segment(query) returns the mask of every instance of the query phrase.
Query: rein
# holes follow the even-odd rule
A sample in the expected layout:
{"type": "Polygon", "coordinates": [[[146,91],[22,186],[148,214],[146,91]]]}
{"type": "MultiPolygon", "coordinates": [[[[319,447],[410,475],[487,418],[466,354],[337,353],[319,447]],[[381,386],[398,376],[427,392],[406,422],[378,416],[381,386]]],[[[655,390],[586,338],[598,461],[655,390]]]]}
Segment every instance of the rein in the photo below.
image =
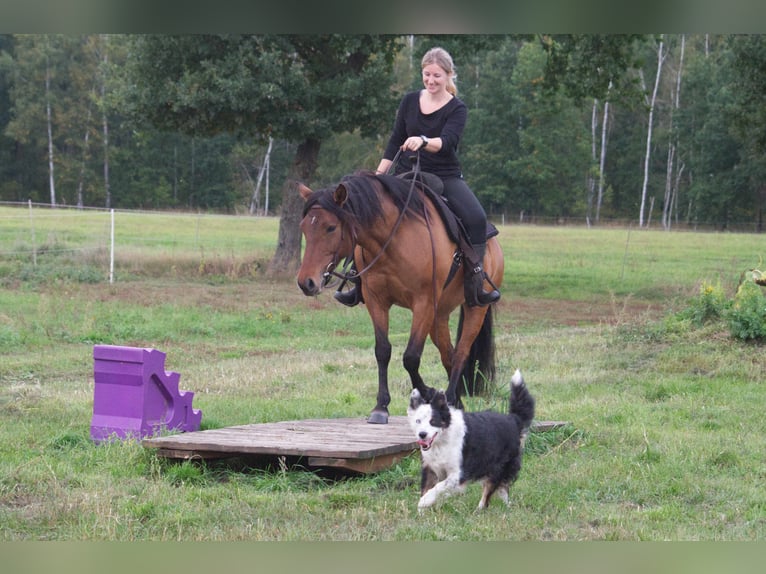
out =
{"type": "MultiPolygon", "coordinates": [[[[328,264],[328,268],[323,275],[328,280],[330,276],[334,276],[344,281],[358,281],[359,277],[368,272],[374,265],[384,254],[387,248],[393,239],[399,227],[405,216],[415,188],[415,183],[417,175],[420,171],[420,154],[418,153],[414,171],[416,176],[412,179],[406,200],[394,225],[389,235],[378,254],[360,271],[356,271],[353,269],[348,270],[351,266],[353,262],[353,257],[346,258],[347,262],[344,266],[344,270],[341,272],[336,271],[338,255],[328,264]]],[[[392,166],[395,165],[401,152],[401,149],[395,156],[392,162],[392,166]]],[[[356,245],[355,235],[352,247],[352,254],[356,245]]]]}

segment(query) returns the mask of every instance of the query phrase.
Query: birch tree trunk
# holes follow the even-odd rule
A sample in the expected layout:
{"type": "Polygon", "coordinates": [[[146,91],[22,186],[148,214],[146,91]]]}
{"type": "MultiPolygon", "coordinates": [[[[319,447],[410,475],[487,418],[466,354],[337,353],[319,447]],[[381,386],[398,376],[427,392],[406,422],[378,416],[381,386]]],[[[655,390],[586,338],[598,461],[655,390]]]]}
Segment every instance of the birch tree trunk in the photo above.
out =
{"type": "MultiPolygon", "coordinates": [[[[598,100],[594,98],[592,107],[591,130],[591,157],[592,165],[595,166],[596,162],[596,136],[597,128],[598,106],[598,100]]],[[[590,226],[591,222],[595,192],[595,180],[593,172],[591,167],[588,174],[587,183],[588,194],[587,197],[587,215],[586,217],[587,225],[590,226]]]]}
{"type": "Polygon", "coordinates": [[[81,209],[84,207],[84,202],[83,195],[85,174],[86,172],[86,165],[88,157],[91,114],[91,105],[89,104],[88,108],[85,131],[81,167],[78,180],[77,197],[77,207],[81,209]]]}
{"type": "Polygon", "coordinates": [[[639,228],[644,227],[644,218],[646,207],[647,192],[649,175],[649,168],[651,153],[651,148],[653,121],[657,93],[659,85],[662,69],[666,54],[664,47],[664,40],[660,40],[657,52],[658,56],[657,70],[654,87],[649,105],[649,113],[644,164],[644,174],[641,197],[641,202],[639,218],[639,228]]]}
{"type": "MultiPolygon", "coordinates": [[[[602,123],[601,144],[599,168],[599,182],[596,209],[596,221],[598,222],[600,218],[600,211],[603,199],[603,195],[605,179],[605,162],[607,142],[607,130],[609,118],[609,108],[610,110],[609,100],[607,99],[604,104],[604,111],[602,123]]],[[[611,80],[607,92],[607,96],[612,86],[611,80]]]]}
{"type": "MultiPolygon", "coordinates": [[[[668,149],[666,171],[665,189],[661,222],[664,230],[669,230],[671,226],[670,219],[672,211],[673,195],[673,178],[674,164],[676,149],[675,144],[671,138],[668,143],[668,149]]],[[[672,127],[672,115],[671,117],[671,129],[672,127]]]]}
{"type": "MultiPolygon", "coordinates": [[[[678,196],[681,177],[685,167],[685,163],[679,157],[676,163],[676,174],[671,203],[671,216],[675,210],[676,223],[678,220],[678,196]]],[[[675,110],[680,110],[680,93],[685,53],[685,34],[681,35],[681,51],[679,59],[679,67],[676,80],[675,110]]],[[[679,143],[676,137],[676,148],[679,143]]]]}
{"type": "Polygon", "coordinates": [[[54,154],[52,132],[52,114],[50,88],[50,67],[48,59],[46,55],[45,87],[46,112],[47,120],[48,155],[49,171],[49,180],[50,200],[51,206],[56,206],[55,178],[54,177],[54,154]]]}
{"type": "MultiPolygon", "coordinates": [[[[260,189],[264,175],[269,168],[270,156],[274,139],[270,137],[267,150],[264,157],[264,162],[260,169],[256,184],[253,193],[250,204],[249,212],[252,216],[257,211],[260,206],[260,189]]],[[[245,169],[248,179],[250,179],[249,173],[245,169]]]]}

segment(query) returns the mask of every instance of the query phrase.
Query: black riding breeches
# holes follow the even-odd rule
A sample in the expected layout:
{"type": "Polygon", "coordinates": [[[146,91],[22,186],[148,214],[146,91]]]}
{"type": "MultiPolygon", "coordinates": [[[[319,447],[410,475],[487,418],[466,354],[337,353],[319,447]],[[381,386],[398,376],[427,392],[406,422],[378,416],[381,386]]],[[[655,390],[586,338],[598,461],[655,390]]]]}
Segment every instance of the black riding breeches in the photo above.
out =
{"type": "Polygon", "coordinates": [[[472,244],[476,245],[486,243],[486,214],[478,199],[462,178],[455,177],[443,179],[444,189],[443,195],[447,200],[452,211],[461,219],[472,244]]]}

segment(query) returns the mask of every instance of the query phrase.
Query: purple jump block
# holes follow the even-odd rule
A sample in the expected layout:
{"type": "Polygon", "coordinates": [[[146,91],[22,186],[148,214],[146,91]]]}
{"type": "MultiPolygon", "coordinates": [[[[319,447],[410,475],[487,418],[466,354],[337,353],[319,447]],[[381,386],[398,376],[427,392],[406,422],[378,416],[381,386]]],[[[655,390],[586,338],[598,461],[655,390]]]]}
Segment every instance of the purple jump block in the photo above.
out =
{"type": "Polygon", "coordinates": [[[174,430],[185,432],[199,430],[202,412],[192,408],[193,392],[179,390],[180,375],[175,372],[165,372],[164,367],[166,354],[154,349],[104,345],[95,345],[93,350],[95,383],[91,438],[98,443],[116,437],[121,439],[130,438],[141,439],[161,431],[174,430]]]}

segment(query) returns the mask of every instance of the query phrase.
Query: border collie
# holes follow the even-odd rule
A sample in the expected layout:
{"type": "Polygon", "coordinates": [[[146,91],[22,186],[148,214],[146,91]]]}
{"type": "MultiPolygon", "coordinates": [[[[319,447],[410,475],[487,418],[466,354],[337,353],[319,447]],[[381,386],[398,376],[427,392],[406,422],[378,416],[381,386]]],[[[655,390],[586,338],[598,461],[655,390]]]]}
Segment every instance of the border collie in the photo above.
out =
{"type": "Polygon", "coordinates": [[[535,401],[529,392],[520,371],[516,370],[512,378],[509,414],[487,411],[467,413],[448,405],[443,391],[437,391],[430,402],[426,402],[416,389],[412,391],[407,413],[409,423],[415,434],[421,450],[422,467],[421,484],[421,497],[418,504],[419,512],[456,492],[463,492],[467,483],[483,480],[483,490],[478,509],[486,508],[492,495],[496,493],[508,506],[510,485],[514,482],[521,467],[523,445],[534,416],[535,401]]]}

